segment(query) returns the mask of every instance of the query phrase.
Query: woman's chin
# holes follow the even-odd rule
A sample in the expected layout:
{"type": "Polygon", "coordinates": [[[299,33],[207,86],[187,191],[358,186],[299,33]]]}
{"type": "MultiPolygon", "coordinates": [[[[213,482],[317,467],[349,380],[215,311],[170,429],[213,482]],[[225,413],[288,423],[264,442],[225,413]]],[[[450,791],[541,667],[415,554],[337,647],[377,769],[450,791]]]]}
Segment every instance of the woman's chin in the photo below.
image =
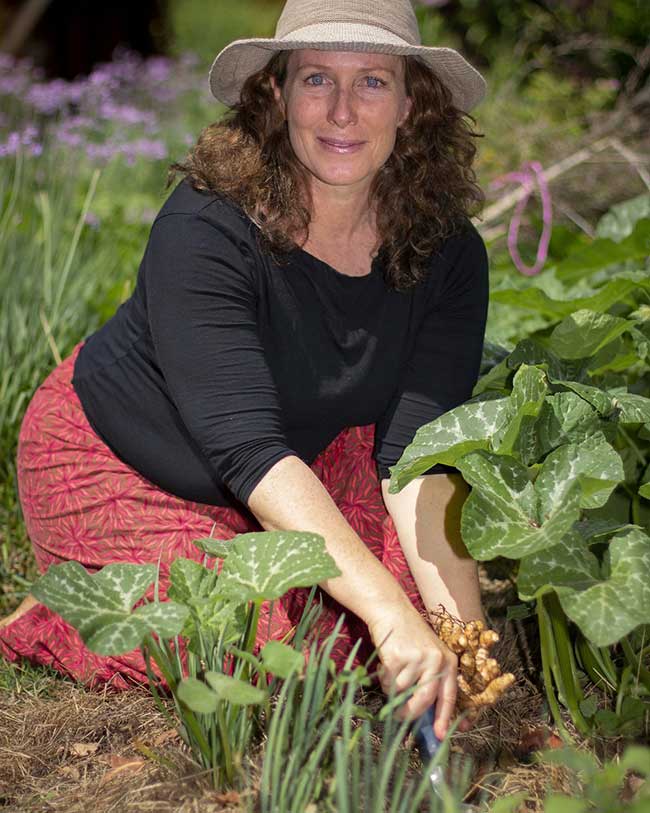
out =
{"type": "Polygon", "coordinates": [[[348,167],[339,167],[335,168],[329,168],[312,174],[322,183],[328,186],[344,187],[348,186],[353,187],[361,185],[368,184],[372,181],[372,174],[366,170],[355,169],[348,167]]]}

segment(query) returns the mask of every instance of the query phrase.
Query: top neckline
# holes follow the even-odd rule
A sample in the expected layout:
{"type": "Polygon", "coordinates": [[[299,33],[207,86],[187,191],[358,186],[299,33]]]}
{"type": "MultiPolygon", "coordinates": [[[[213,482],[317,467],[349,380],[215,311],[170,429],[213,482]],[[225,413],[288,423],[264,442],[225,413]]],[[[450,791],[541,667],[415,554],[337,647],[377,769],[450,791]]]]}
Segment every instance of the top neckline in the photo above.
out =
{"type": "Polygon", "coordinates": [[[375,275],[381,271],[381,262],[378,254],[372,258],[371,269],[367,274],[361,275],[349,275],[340,271],[325,261],[317,257],[299,246],[296,246],[293,251],[313,264],[326,269],[334,278],[351,281],[355,285],[360,281],[365,280],[375,275]]]}

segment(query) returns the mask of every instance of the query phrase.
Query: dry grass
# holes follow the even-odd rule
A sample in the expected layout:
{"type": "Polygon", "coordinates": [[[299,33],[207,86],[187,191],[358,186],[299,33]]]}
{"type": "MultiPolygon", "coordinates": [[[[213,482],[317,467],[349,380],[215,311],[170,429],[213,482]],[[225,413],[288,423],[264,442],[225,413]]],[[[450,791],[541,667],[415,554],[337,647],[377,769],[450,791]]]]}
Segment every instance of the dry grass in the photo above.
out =
{"type": "MultiPolygon", "coordinates": [[[[0,808],[15,811],[51,811],[109,813],[115,811],[155,811],[159,813],[183,813],[191,811],[244,811],[247,800],[236,793],[219,794],[211,788],[210,779],[193,761],[182,741],[157,709],[146,690],[90,692],[42,670],[6,665],[2,682],[6,688],[0,695],[0,808]]],[[[471,787],[467,799],[474,803],[485,802],[514,791],[514,787],[534,788],[533,775],[548,781],[548,770],[519,763],[528,757],[526,743],[541,744],[528,734],[544,725],[543,700],[531,676],[531,657],[523,625],[506,622],[501,612],[512,584],[507,580],[483,576],[487,609],[493,608],[492,621],[502,637],[494,652],[506,671],[515,672],[517,683],[500,706],[487,712],[470,732],[454,735],[448,778],[458,776],[469,759],[471,767],[471,787]]],[[[252,795],[259,783],[261,753],[252,754],[246,767],[252,795]]],[[[369,690],[360,700],[375,710],[384,702],[381,693],[369,690]]],[[[416,756],[411,763],[415,774],[421,769],[416,756]]]]}

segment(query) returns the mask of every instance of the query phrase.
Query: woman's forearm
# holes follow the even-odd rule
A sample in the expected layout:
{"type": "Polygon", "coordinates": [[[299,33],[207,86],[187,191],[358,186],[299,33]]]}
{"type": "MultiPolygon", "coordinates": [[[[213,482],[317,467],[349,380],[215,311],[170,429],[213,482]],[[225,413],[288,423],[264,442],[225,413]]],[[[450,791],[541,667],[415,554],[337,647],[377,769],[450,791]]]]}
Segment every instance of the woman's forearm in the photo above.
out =
{"type": "Polygon", "coordinates": [[[393,520],[399,540],[425,606],[431,610],[441,602],[449,612],[464,620],[478,619],[485,620],[481,603],[477,564],[468,553],[463,543],[460,531],[461,510],[469,490],[461,476],[437,474],[418,477],[396,494],[388,494],[389,480],[382,480],[382,492],[386,506],[393,520]]]}
{"type": "Polygon", "coordinates": [[[258,484],[249,497],[248,506],[265,530],[293,530],[314,532],[324,536],[327,549],[343,575],[323,582],[319,585],[335,599],[370,626],[385,612],[403,609],[406,613],[414,610],[406,594],[396,580],[371,552],[345,519],[321,482],[306,464],[296,456],[289,456],[276,463],[258,484]]]}

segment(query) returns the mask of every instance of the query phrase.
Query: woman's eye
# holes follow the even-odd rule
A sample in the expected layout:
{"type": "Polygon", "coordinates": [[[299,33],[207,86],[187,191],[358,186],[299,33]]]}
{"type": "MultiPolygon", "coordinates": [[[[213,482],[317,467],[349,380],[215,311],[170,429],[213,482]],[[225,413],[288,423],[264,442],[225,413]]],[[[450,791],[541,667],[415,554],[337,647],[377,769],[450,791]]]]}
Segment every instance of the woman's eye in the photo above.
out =
{"type": "Polygon", "coordinates": [[[314,86],[322,86],[325,81],[324,76],[320,74],[316,74],[310,76],[305,80],[307,84],[314,86]]]}
{"type": "Polygon", "coordinates": [[[385,86],[385,82],[377,77],[371,76],[366,77],[367,87],[374,89],[378,89],[385,86]]]}

